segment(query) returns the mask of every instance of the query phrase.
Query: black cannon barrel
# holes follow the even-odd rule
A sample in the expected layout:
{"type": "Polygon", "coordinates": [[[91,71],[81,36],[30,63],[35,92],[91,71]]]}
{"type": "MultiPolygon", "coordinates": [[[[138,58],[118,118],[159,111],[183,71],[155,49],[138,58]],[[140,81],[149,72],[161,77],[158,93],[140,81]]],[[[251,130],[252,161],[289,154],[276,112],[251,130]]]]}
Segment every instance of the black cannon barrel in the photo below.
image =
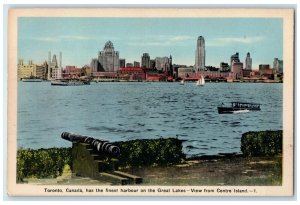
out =
{"type": "Polygon", "coordinates": [[[87,136],[77,135],[79,134],[74,134],[67,132],[63,132],[61,135],[62,138],[69,141],[74,142],[83,142],[84,140],[87,136]]]}
{"type": "Polygon", "coordinates": [[[89,144],[92,148],[98,152],[109,154],[114,156],[118,156],[120,154],[120,150],[118,146],[114,145],[108,141],[96,139],[92,137],[75,134],[67,132],[63,132],[61,135],[62,138],[69,141],[79,143],[85,143],[89,144]]]}

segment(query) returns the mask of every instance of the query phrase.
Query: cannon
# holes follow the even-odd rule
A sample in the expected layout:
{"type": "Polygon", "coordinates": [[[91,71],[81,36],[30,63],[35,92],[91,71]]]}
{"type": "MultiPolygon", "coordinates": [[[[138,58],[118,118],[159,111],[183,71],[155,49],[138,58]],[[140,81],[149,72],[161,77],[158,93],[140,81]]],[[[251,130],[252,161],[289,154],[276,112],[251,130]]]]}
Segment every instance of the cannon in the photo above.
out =
{"type": "Polygon", "coordinates": [[[71,142],[78,143],[86,143],[90,145],[95,151],[102,153],[108,154],[114,156],[119,156],[120,154],[120,149],[118,146],[114,145],[111,143],[109,141],[96,139],[92,137],[75,134],[74,134],[67,132],[63,132],[61,135],[62,138],[71,142]]]}

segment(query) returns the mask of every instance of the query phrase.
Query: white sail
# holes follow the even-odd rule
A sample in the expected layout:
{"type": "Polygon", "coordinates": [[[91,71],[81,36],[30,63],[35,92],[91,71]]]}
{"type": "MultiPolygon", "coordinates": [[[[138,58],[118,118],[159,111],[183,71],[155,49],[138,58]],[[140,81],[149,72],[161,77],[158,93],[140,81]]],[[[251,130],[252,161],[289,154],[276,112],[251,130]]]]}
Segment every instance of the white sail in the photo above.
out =
{"type": "Polygon", "coordinates": [[[196,84],[198,86],[203,86],[205,84],[205,80],[203,76],[201,76],[201,79],[200,77],[196,84]]]}

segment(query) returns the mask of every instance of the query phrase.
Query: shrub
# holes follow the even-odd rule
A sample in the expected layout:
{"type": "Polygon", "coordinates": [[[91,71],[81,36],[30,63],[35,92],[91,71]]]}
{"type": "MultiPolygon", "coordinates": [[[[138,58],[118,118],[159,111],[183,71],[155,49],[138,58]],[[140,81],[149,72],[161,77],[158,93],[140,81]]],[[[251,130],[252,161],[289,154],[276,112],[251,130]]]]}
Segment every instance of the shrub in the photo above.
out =
{"type": "MultiPolygon", "coordinates": [[[[139,166],[166,165],[180,163],[185,157],[182,151],[182,141],[174,138],[162,139],[147,139],[135,140],[113,143],[121,148],[121,154],[119,157],[119,166],[139,166]]],[[[43,178],[48,177],[52,177],[54,178],[61,175],[63,170],[64,165],[68,164],[72,168],[72,148],[50,148],[48,149],[42,149],[34,150],[30,149],[17,151],[17,180],[21,182],[23,178],[30,177],[43,178]]]]}
{"type": "Polygon", "coordinates": [[[56,177],[62,174],[62,171],[65,164],[68,164],[71,168],[72,164],[71,148],[48,148],[50,149],[45,149],[31,150],[33,149],[19,150],[17,152],[17,180],[21,182],[23,178],[28,177],[34,177],[38,178],[49,177],[56,177]]]}
{"type": "Polygon", "coordinates": [[[113,143],[120,147],[121,151],[121,154],[119,158],[119,166],[142,166],[163,165],[167,165],[179,163],[186,157],[182,151],[182,141],[178,139],[174,138],[169,138],[165,139],[162,138],[158,139],[149,139],[135,140],[113,143]]]}
{"type": "Polygon", "coordinates": [[[269,131],[249,132],[245,133],[242,135],[241,144],[241,150],[245,156],[274,156],[282,153],[282,130],[277,130],[279,131],[269,131]]]}

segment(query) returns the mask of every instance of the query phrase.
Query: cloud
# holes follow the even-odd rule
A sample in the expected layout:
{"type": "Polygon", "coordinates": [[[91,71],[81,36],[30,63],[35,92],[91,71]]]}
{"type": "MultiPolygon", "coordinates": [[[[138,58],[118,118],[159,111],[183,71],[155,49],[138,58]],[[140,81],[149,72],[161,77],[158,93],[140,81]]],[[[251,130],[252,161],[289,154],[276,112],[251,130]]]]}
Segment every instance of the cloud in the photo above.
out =
{"type": "Polygon", "coordinates": [[[61,35],[63,36],[51,37],[42,37],[34,38],[33,40],[45,42],[59,42],[67,40],[73,41],[71,40],[93,40],[93,38],[87,36],[71,35],[61,35]]]}
{"type": "MultiPolygon", "coordinates": [[[[184,43],[196,38],[186,35],[147,35],[141,38],[131,38],[127,41],[127,45],[132,46],[169,46],[173,45],[180,46],[186,45],[184,43]]],[[[96,40],[94,41],[101,40],[120,40],[120,38],[118,37],[113,37],[101,36],[96,38],[96,37],[85,36],[79,35],[59,35],[61,36],[53,37],[42,37],[34,38],[33,40],[46,42],[50,42],[55,43],[53,42],[70,41],[83,41],[96,40]]]]}
{"type": "Polygon", "coordinates": [[[45,42],[56,42],[60,41],[60,39],[51,37],[41,37],[33,39],[35,40],[45,42]]]}
{"type": "Polygon", "coordinates": [[[174,36],[168,39],[173,42],[181,42],[189,40],[196,39],[195,37],[189,36],[174,36]]]}
{"type": "Polygon", "coordinates": [[[215,38],[209,41],[207,41],[206,45],[209,46],[226,46],[232,44],[249,44],[262,41],[265,38],[261,37],[249,37],[246,36],[242,37],[227,37],[215,38]]]}
{"type": "Polygon", "coordinates": [[[132,46],[165,46],[170,45],[170,42],[128,42],[127,45],[132,46]]]}
{"type": "Polygon", "coordinates": [[[160,41],[178,41],[176,42],[184,41],[192,39],[194,39],[196,38],[191,36],[185,35],[147,35],[143,38],[150,39],[160,41]]]}
{"type": "Polygon", "coordinates": [[[59,36],[58,38],[62,39],[66,40],[64,39],[71,40],[91,40],[92,38],[85,36],[71,35],[62,35],[64,36],[59,36]]]}
{"type": "Polygon", "coordinates": [[[185,42],[195,38],[191,36],[183,35],[148,35],[141,39],[133,39],[133,40],[128,42],[127,45],[132,46],[168,46],[175,45],[177,46],[182,45],[180,46],[184,45],[185,42]]]}

